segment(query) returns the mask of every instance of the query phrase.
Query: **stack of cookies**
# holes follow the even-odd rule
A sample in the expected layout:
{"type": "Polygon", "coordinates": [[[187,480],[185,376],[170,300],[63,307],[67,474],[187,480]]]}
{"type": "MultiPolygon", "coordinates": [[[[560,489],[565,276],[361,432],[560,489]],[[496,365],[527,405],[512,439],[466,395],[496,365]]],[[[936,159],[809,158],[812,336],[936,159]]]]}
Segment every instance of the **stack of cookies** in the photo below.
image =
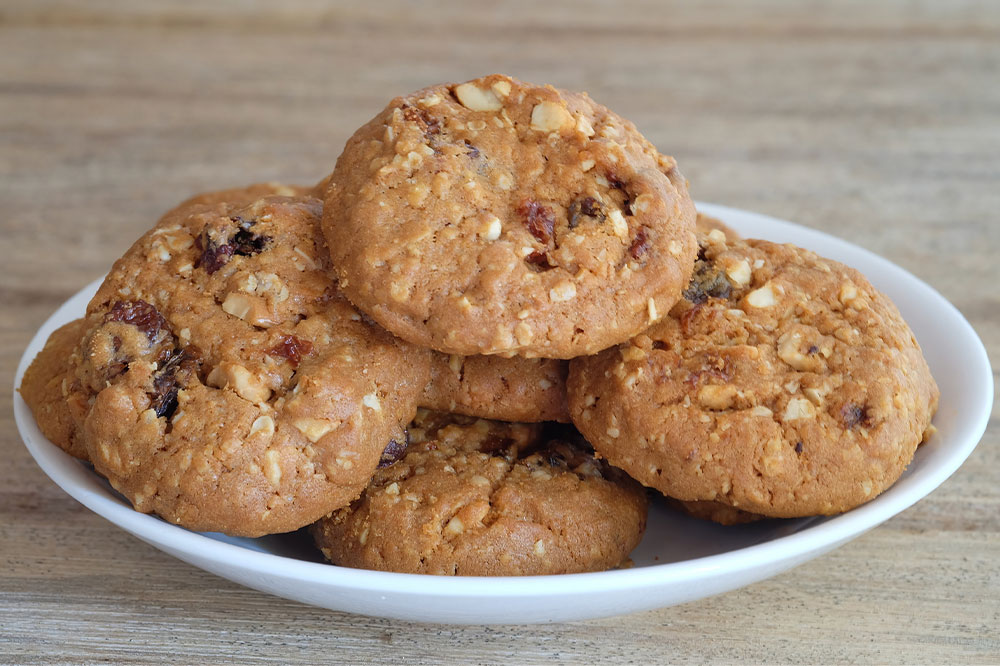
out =
{"type": "Polygon", "coordinates": [[[621,566],[643,535],[649,498],[722,523],[844,512],[875,497],[899,477],[928,431],[939,393],[919,347],[895,306],[855,270],[796,247],[740,238],[720,223],[697,215],[676,162],[660,153],[628,122],[588,97],[495,75],[457,85],[438,85],[398,98],[350,138],[331,175],[314,188],[264,185],[200,195],[170,211],[116,262],[82,318],[56,331],[25,375],[20,389],[47,438],[90,464],[138,509],[190,529],[253,537],[308,527],[330,562],[351,567],[450,575],[521,575],[593,571],[621,566]]]}

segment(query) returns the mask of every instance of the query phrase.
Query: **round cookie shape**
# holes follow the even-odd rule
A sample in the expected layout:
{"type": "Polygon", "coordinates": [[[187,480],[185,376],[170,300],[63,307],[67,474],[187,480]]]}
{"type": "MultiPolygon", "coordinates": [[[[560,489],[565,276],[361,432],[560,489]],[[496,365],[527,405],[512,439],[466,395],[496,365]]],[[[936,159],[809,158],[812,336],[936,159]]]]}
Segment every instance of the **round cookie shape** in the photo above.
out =
{"type": "Polygon", "coordinates": [[[577,445],[543,436],[509,431],[526,426],[478,420],[440,425],[420,442],[412,442],[405,457],[394,465],[378,472],[359,500],[316,523],[311,529],[318,546],[332,563],[357,568],[441,575],[540,575],[603,570],[621,565],[642,537],[648,505],[642,488],[618,470],[613,469],[577,445]]]}
{"type": "Polygon", "coordinates": [[[369,481],[386,449],[412,417],[429,373],[429,353],[412,347],[370,323],[339,294],[330,277],[326,248],[319,227],[321,201],[311,197],[266,196],[246,204],[246,197],[236,196],[237,205],[211,196],[170,212],[117,262],[88,307],[87,326],[76,360],[79,398],[91,405],[83,426],[84,438],[93,466],[139,509],[194,530],[251,536],[296,530],[356,498],[369,481]]]}
{"type": "Polygon", "coordinates": [[[572,420],[600,454],[644,484],[680,500],[714,500],[750,512],[776,518],[841,513],[875,497],[898,479],[930,425],[939,393],[917,343],[895,306],[857,271],[794,246],[755,240],[730,242],[712,235],[704,236],[693,280],[667,318],[632,340],[600,354],[571,361],[568,391],[572,420]]]}
{"type": "Polygon", "coordinates": [[[80,435],[80,428],[86,412],[86,405],[76,401],[70,401],[70,388],[76,380],[76,368],[71,359],[85,332],[86,321],[81,318],[68,323],[53,332],[42,349],[25,372],[18,390],[31,410],[42,433],[52,442],[71,455],[84,460],[89,459],[80,435]]]}
{"type": "Polygon", "coordinates": [[[460,84],[436,85],[396,99],[350,138],[329,181],[324,210],[324,229],[344,293],[360,308],[393,333],[413,343],[453,355],[499,354],[564,359],[595,352],[627,339],[666,314],[687,282],[695,255],[694,212],[685,181],[672,158],[660,155],[633,125],[584,95],[528,84],[499,74],[460,84]]]}
{"type": "Polygon", "coordinates": [[[518,422],[569,421],[565,384],[569,363],[563,360],[515,357],[447,355],[433,352],[431,362],[431,378],[420,400],[420,405],[431,409],[497,420],[518,422]]]}

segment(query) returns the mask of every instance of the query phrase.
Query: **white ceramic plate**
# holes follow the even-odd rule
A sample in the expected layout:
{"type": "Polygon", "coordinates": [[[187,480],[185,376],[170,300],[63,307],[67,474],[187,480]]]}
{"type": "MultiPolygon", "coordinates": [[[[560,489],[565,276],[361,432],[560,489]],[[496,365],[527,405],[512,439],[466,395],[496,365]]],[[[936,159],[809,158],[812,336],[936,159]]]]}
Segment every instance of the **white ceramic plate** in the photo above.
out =
{"type": "MultiPolygon", "coordinates": [[[[248,539],[192,532],[135,511],[89,468],[61,451],[42,436],[20,395],[14,397],[16,423],[27,447],[45,473],[77,501],[146,542],[193,565],[252,588],[329,609],[416,621],[470,624],[491,623],[533,623],[602,617],[672,605],[731,590],[779,573],[837,547],[912,505],[947,479],[971,453],[985,430],[993,399],[992,373],[983,345],[960,313],[933,289],[891,263],[867,251],[823,233],[764,216],[703,203],[698,209],[720,218],[746,236],[794,243],[857,268],[894,300],[913,329],[941,390],[940,408],[934,421],[939,432],[918,451],[913,462],[898,483],[870,503],[837,517],[769,521],[727,528],[681,516],[662,506],[653,506],[646,536],[632,556],[635,568],[605,572],[542,577],[456,578],[387,573],[343,568],[323,564],[303,533],[248,539]]],[[[55,328],[81,315],[98,285],[97,281],[70,299],[42,326],[23,355],[15,381],[17,386],[25,369],[55,328]]]]}

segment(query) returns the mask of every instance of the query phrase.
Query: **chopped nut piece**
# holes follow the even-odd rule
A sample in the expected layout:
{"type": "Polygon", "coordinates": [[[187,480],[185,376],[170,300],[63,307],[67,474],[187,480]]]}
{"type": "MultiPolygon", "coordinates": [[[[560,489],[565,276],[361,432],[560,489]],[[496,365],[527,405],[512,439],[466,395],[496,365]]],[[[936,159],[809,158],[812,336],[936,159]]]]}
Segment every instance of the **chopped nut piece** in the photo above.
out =
{"type": "Polygon", "coordinates": [[[279,488],[282,474],[279,462],[280,458],[278,452],[273,449],[269,449],[265,455],[265,464],[264,469],[267,480],[274,488],[279,488]]]}
{"type": "Polygon", "coordinates": [[[534,334],[530,326],[526,323],[522,321],[515,325],[514,334],[519,344],[524,345],[530,344],[534,336],[534,334]]]}
{"type": "Polygon", "coordinates": [[[725,410],[731,408],[735,401],[738,392],[736,387],[732,385],[705,385],[700,388],[697,396],[700,403],[706,408],[713,410],[725,410]]]}
{"type": "Polygon", "coordinates": [[[747,286],[750,282],[752,275],[750,267],[748,263],[744,258],[726,267],[726,273],[733,283],[741,287],[747,286]]]}
{"type": "Polygon", "coordinates": [[[751,292],[747,296],[747,303],[753,307],[764,308],[773,306],[777,303],[770,282],[751,292]]]}
{"type": "Polygon", "coordinates": [[[621,211],[616,209],[609,213],[608,218],[612,225],[612,229],[616,235],[623,238],[628,235],[629,227],[621,211]]]}
{"type": "Polygon", "coordinates": [[[558,103],[548,101],[544,101],[535,105],[532,111],[530,125],[531,129],[539,131],[556,131],[573,123],[573,118],[567,109],[558,103]]]}
{"type": "Polygon", "coordinates": [[[464,524],[457,515],[449,520],[444,529],[445,534],[452,535],[458,535],[464,533],[464,524]]]}
{"type": "Polygon", "coordinates": [[[502,109],[503,105],[494,90],[484,90],[472,83],[464,83],[454,87],[454,93],[459,102],[468,109],[472,111],[483,112],[494,112],[502,109]]]}
{"type": "Polygon", "coordinates": [[[788,403],[782,417],[782,421],[787,421],[805,418],[811,418],[815,416],[815,410],[814,406],[809,400],[802,398],[792,398],[788,403]]]}
{"type": "Polygon", "coordinates": [[[245,321],[252,309],[252,303],[247,297],[235,292],[230,292],[226,297],[222,305],[222,309],[227,313],[236,317],[245,321]]]}
{"type": "Polygon", "coordinates": [[[488,240],[497,240],[500,236],[502,229],[501,221],[497,216],[492,216],[488,224],[486,233],[484,237],[488,240]]]}
{"type": "Polygon", "coordinates": [[[251,426],[249,436],[252,436],[261,433],[267,437],[269,437],[273,435],[275,431],[275,425],[271,416],[266,415],[262,415],[255,420],[251,426]]]}
{"type": "Polygon", "coordinates": [[[567,280],[563,280],[549,290],[550,300],[554,302],[561,302],[570,300],[576,296],[576,288],[574,284],[567,280]]]}
{"type": "Polygon", "coordinates": [[[339,423],[327,419],[309,418],[304,417],[294,420],[292,425],[306,436],[309,441],[316,443],[325,435],[334,429],[339,423]]]}
{"type": "Polygon", "coordinates": [[[508,96],[511,90],[511,86],[509,82],[501,80],[493,83],[491,87],[494,92],[498,95],[504,97],[508,96]]]}
{"type": "Polygon", "coordinates": [[[381,404],[376,393],[372,392],[372,393],[367,394],[363,397],[362,401],[365,406],[377,412],[381,411],[381,404]]]}
{"type": "Polygon", "coordinates": [[[228,362],[223,362],[212,371],[208,377],[209,383],[220,388],[231,388],[241,397],[251,402],[258,403],[266,402],[272,392],[265,386],[261,380],[240,364],[228,362]]]}
{"type": "Polygon", "coordinates": [[[624,361],[628,362],[641,360],[647,357],[646,352],[641,348],[631,344],[629,344],[622,349],[621,354],[624,361]]]}
{"type": "Polygon", "coordinates": [[[726,241],[725,233],[718,229],[713,229],[707,233],[707,239],[713,243],[722,243],[726,241]]]}

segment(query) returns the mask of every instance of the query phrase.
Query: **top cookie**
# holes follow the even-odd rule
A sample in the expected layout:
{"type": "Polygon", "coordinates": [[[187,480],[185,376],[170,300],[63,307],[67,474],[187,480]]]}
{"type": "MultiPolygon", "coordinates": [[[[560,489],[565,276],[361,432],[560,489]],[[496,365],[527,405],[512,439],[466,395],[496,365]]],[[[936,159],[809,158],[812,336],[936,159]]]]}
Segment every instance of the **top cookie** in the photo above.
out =
{"type": "Polygon", "coordinates": [[[399,438],[429,377],[429,353],[411,347],[366,321],[337,291],[331,280],[325,245],[319,229],[320,201],[309,196],[252,198],[257,192],[202,196],[170,212],[117,262],[89,306],[77,367],[77,381],[69,390],[90,406],[82,432],[93,466],[138,508],[192,529],[251,536],[296,529],[353,500],[367,484],[389,442],[399,438]]]}
{"type": "Polygon", "coordinates": [[[516,354],[528,357],[567,358],[593,353],[629,338],[668,313],[688,280],[696,251],[694,212],[685,181],[672,158],[660,155],[635,127],[585,95],[527,84],[499,74],[461,84],[438,85],[393,100],[385,110],[355,133],[339,159],[327,190],[323,226],[345,295],[393,333],[416,344],[455,354],[516,354]]]}
{"type": "Polygon", "coordinates": [[[679,500],[715,500],[746,511],[777,518],[843,512],[875,497],[897,479],[911,459],[935,412],[939,392],[915,338],[894,305],[857,271],[798,247],[756,240],[727,242],[722,234],[705,235],[693,278],[682,300],[663,321],[626,343],[595,356],[572,360],[567,388],[572,419],[599,453],[643,483],[679,500]]]}

